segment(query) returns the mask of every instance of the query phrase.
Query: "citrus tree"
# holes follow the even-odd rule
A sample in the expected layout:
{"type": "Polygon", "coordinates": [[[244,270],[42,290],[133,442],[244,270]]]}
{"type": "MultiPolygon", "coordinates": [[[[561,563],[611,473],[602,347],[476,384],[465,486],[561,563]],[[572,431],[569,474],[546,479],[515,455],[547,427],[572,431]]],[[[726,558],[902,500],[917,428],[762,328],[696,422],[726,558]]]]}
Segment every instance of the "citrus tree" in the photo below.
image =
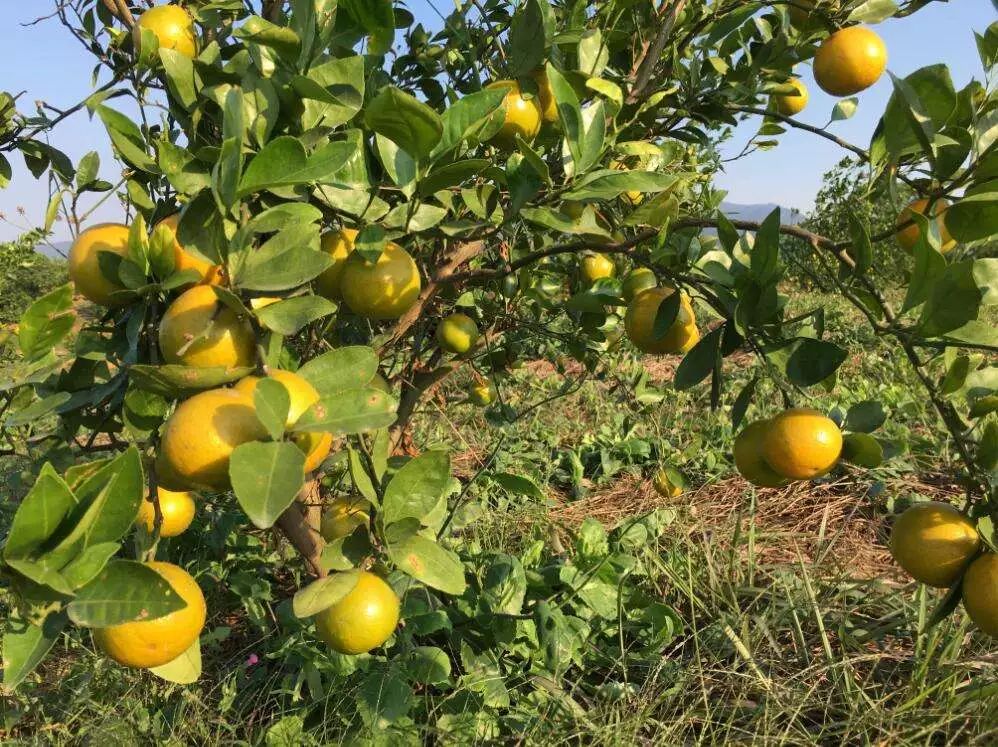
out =
{"type": "MultiPolygon", "coordinates": [[[[894,92],[866,148],[799,120],[809,98],[794,66],[811,63],[819,86],[839,98],[831,119],[847,118],[886,70],[888,50],[871,25],[918,11],[927,2],[857,1],[460,2],[433,33],[390,0],[199,0],[160,4],[125,0],[55,2],[55,17],[94,56],[95,93],[74,107],[25,116],[6,103],[0,152],[21,152],[30,169],[53,186],[46,230],[60,218],[73,234],[69,284],[37,300],[19,321],[18,358],[0,392],[5,453],[24,459],[31,477],[4,539],[2,579],[18,602],[3,638],[4,686],[17,687],[69,626],[92,629],[95,646],[119,664],[185,684],[201,674],[199,635],[209,611],[194,577],[165,558],[206,494],[228,496],[243,510],[246,532],[274,530],[296,551],[286,566],[300,583],[292,610],[335,656],[375,656],[368,682],[384,722],[404,717],[411,689],[472,682],[485,710],[510,709],[502,678],[528,675],[535,699],[558,699],[558,678],[601,646],[657,659],[682,622],[644,584],[637,549],[662,528],[660,515],[639,516],[610,531],[587,520],[570,550],[540,540],[518,556],[487,554],[461,538],[471,483],[487,474],[512,492],[535,497],[539,488],[525,476],[482,469],[471,481],[453,478],[448,452],[422,449],[408,425],[420,404],[449,375],[466,376],[468,405],[488,408],[489,422],[500,429],[548,400],[517,411],[504,399],[505,372],[527,357],[574,357],[588,376],[635,354],[677,357],[675,388],[708,387],[711,406],[728,408],[733,431],[734,464],[748,482],[763,489],[881,463],[883,408],[873,400],[827,414],[807,408],[810,389],[832,390],[849,351],[826,338],[823,309],[787,314],[781,238],[802,240],[823,279],[859,310],[888,348],[910,364],[958,461],[962,505],[922,504],[900,517],[892,545],[897,561],[920,582],[946,588],[936,620],[962,603],[981,632],[998,636],[995,468],[998,463],[998,335],[988,308],[998,302],[998,260],[975,258],[975,248],[998,233],[998,100],[993,87],[998,25],[976,36],[984,78],[957,90],[942,63],[890,81],[894,92]],[[865,164],[868,184],[895,196],[896,225],[872,234],[865,212],[848,213],[848,239],[832,238],[769,217],[760,223],[727,219],[719,209],[717,142],[745,117],[759,123],[751,148],[772,148],[789,127],[833,140],[865,164]],[[121,170],[115,182],[105,181],[96,152],[74,163],[40,136],[83,108],[103,122],[121,170]],[[901,254],[910,271],[901,292],[880,287],[869,270],[878,254],[901,254]],[[739,350],[754,356],[758,372],[740,392],[725,388],[726,359],[739,350]],[[105,199],[121,199],[127,223],[93,225],[88,216],[105,199]]],[[[682,478],[665,464],[655,483],[665,496],[682,490],[682,478]]]]}

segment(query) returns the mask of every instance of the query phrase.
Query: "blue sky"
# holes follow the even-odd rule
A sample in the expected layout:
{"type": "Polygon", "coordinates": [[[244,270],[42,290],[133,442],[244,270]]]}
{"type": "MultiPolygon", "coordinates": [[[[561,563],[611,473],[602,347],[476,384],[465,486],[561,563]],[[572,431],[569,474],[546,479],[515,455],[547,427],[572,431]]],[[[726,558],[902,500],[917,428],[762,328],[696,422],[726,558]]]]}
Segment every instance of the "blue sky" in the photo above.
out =
{"type": "MultiPolygon", "coordinates": [[[[0,29],[0,45],[8,61],[0,85],[12,93],[25,92],[19,101],[21,111],[33,112],[33,101],[41,99],[62,109],[84,98],[91,89],[92,57],[55,21],[23,26],[51,8],[49,0],[9,4],[7,22],[0,29]]],[[[943,61],[949,65],[957,88],[982,74],[972,32],[984,30],[997,16],[991,0],[958,0],[933,3],[909,18],[888,21],[876,27],[888,47],[888,68],[901,77],[927,64],[943,61]]],[[[729,191],[728,200],[743,203],[776,203],[806,211],[811,206],[823,174],[844,155],[840,148],[809,133],[792,130],[783,135],[777,149],[758,153],[728,164],[717,185],[729,191]]],[[[10,187],[0,192],[0,210],[11,222],[0,222],[0,241],[14,237],[20,227],[41,223],[47,201],[46,184],[34,180],[24,167],[20,154],[13,154],[14,180],[10,187]],[[16,211],[20,205],[28,212],[23,218],[16,211]]],[[[101,176],[113,182],[117,173],[102,125],[89,119],[85,110],[62,123],[51,140],[75,161],[90,150],[97,150],[102,158],[101,176]]],[[[890,94],[890,83],[886,75],[874,86],[860,95],[859,109],[853,119],[832,125],[833,133],[865,147],[890,94]]],[[[825,95],[814,83],[809,66],[801,66],[799,73],[810,89],[811,101],[799,119],[818,126],[825,124],[837,99],[825,95]]],[[[744,124],[726,147],[727,156],[738,153],[760,124],[756,117],[744,124]]],[[[407,4],[427,28],[436,29],[442,24],[425,0],[416,0],[407,4]]],[[[113,221],[121,214],[113,199],[94,217],[113,221]]],[[[69,237],[65,227],[56,226],[56,240],[69,237]]],[[[438,0],[437,7],[446,12],[451,5],[445,0],[438,0]]]]}

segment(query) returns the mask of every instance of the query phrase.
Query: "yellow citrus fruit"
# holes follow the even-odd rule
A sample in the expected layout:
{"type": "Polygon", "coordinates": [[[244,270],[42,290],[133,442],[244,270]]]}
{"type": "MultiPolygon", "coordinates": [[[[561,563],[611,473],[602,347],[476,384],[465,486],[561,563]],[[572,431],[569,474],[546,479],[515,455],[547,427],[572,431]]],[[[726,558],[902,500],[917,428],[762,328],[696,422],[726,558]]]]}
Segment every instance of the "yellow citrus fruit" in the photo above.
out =
{"type": "Polygon", "coordinates": [[[252,398],[241,392],[230,389],[215,389],[197,394],[181,403],[167,421],[162,429],[157,471],[164,484],[172,489],[204,488],[214,490],[226,490],[230,484],[228,470],[230,457],[234,449],[241,444],[266,438],[268,433],[257,418],[252,398]]]}
{"type": "Polygon", "coordinates": [[[647,353],[661,354],[686,352],[700,339],[692,306],[685,294],[681,294],[679,311],[673,324],[660,339],[654,339],[654,323],[660,304],[677,291],[670,287],[656,287],[641,291],[633,299],[628,306],[625,318],[625,328],[627,336],[638,350],[647,353]]]}
{"type": "MultiPolygon", "coordinates": [[[[282,384],[288,392],[290,402],[285,424],[285,428],[291,428],[312,405],[320,399],[319,393],[309,382],[299,375],[289,371],[271,368],[267,376],[282,384]]],[[[333,440],[332,434],[325,432],[302,432],[294,434],[293,440],[306,456],[305,471],[310,472],[319,467],[330,451],[333,440]]],[[[246,376],[234,386],[235,391],[243,393],[251,400],[260,378],[256,376],[246,376]]]]}
{"type": "MultiPolygon", "coordinates": [[[[178,536],[188,529],[194,518],[196,507],[193,495],[187,491],[173,491],[163,487],[159,487],[157,493],[162,516],[162,523],[160,529],[160,537],[173,537],[178,536]]],[[[142,500],[137,519],[137,523],[144,526],[149,533],[154,532],[155,522],[155,509],[153,503],[149,500],[142,500]]]]}
{"type": "Polygon", "coordinates": [[[832,420],[816,410],[804,408],[791,408],[779,414],[770,421],[763,440],[762,454],[765,460],[774,471],[787,478],[803,480],[819,477],[829,472],[839,460],[842,448],[842,437],[840,429],[832,420]]]}
{"type": "Polygon", "coordinates": [[[589,254],[584,256],[581,262],[581,275],[584,281],[588,284],[594,284],[598,279],[614,277],[615,272],[615,266],[612,260],[604,254],[589,254]]]}
{"type": "Polygon", "coordinates": [[[445,351],[456,354],[465,353],[475,345],[479,338],[479,331],[473,319],[462,313],[454,313],[441,320],[437,327],[436,334],[437,341],[445,351]]]}
{"type": "Polygon", "coordinates": [[[788,82],[796,89],[796,94],[776,94],[772,96],[777,112],[785,116],[792,116],[801,112],[807,105],[809,96],[806,85],[800,79],[794,79],[788,82]]]}
{"type": "Polygon", "coordinates": [[[201,368],[214,367],[244,367],[253,365],[255,344],[252,326],[220,301],[210,286],[200,285],[186,290],[168,307],[161,321],[159,331],[159,345],[165,362],[201,368]]]}
{"type": "Polygon", "coordinates": [[[886,48],[881,38],[867,27],[853,26],[835,32],[821,44],[814,58],[813,71],[816,82],[826,92],[835,96],[849,96],[872,86],[880,77],[886,68],[887,56],[886,48]]]}
{"type": "Polygon", "coordinates": [[[81,232],[70,248],[68,260],[68,273],[75,286],[77,292],[96,304],[109,307],[120,303],[111,300],[111,296],[114,292],[122,290],[121,286],[107,279],[100,270],[99,253],[106,252],[125,257],[128,251],[129,228],[125,225],[108,223],[94,226],[81,232]]]}
{"type": "Polygon", "coordinates": [[[321,237],[321,250],[329,255],[334,263],[315,279],[317,291],[325,297],[337,301],[342,299],[341,286],[341,281],[347,257],[353,252],[358,231],[351,228],[343,228],[337,231],[327,232],[321,237]]]}
{"type": "Polygon", "coordinates": [[[373,573],[363,571],[358,574],[357,585],[343,598],[329,608],[315,615],[314,620],[319,638],[339,653],[353,655],[365,653],[383,644],[393,633],[399,620],[400,604],[397,595],[385,581],[373,573]]]}
{"type": "Polygon", "coordinates": [[[406,250],[394,243],[388,243],[376,263],[367,262],[360,254],[352,253],[345,262],[341,277],[341,287],[343,299],[351,310],[358,315],[373,319],[393,319],[402,316],[417,300],[421,287],[421,280],[417,264],[406,250]]]}
{"type": "Polygon", "coordinates": [[[380,374],[375,374],[374,378],[369,382],[368,386],[377,389],[386,393],[391,394],[391,387],[385,377],[380,374]]]}
{"type": "Polygon", "coordinates": [[[750,424],[743,429],[735,439],[733,447],[733,455],[736,468],[743,478],[752,484],[759,487],[779,487],[786,484],[787,480],[771,468],[763,457],[762,448],[769,426],[770,420],[760,420],[750,424]]]}
{"type": "Polygon", "coordinates": [[[683,491],[683,487],[671,481],[668,471],[664,469],[660,469],[657,473],[653,481],[653,485],[656,491],[661,497],[672,498],[679,496],[683,491]]]}
{"type": "Polygon", "coordinates": [[[505,113],[503,124],[494,138],[505,144],[513,144],[516,134],[527,141],[532,140],[539,131],[542,119],[542,113],[539,95],[528,100],[523,97],[519,84],[513,80],[501,80],[487,84],[486,89],[508,89],[503,102],[505,113]]]}
{"type": "Polygon", "coordinates": [[[181,7],[171,4],[166,4],[151,8],[142,13],[133,29],[133,40],[136,48],[141,48],[141,29],[150,30],[156,37],[160,48],[172,49],[188,58],[194,58],[198,52],[193,18],[181,7]]]}
{"type": "MultiPolygon", "coordinates": [[[[899,228],[908,221],[916,214],[928,217],[929,205],[929,199],[919,199],[910,203],[899,214],[895,223],[899,229],[896,234],[899,245],[908,252],[912,252],[921,235],[920,227],[915,223],[899,228]]],[[[932,216],[929,221],[935,224],[940,240],[940,252],[946,254],[956,246],[956,241],[952,237],[945,224],[945,213],[950,204],[946,199],[935,199],[931,208],[932,216]]]]}
{"type": "Polygon", "coordinates": [[[557,103],[545,70],[543,68],[533,73],[532,77],[538,87],[538,96],[540,107],[542,121],[548,123],[553,123],[558,121],[557,103]]]}
{"type": "Polygon", "coordinates": [[[990,552],[979,557],[970,564],[963,578],[962,585],[962,593],[964,606],[971,619],[982,632],[992,637],[998,637],[998,555],[990,552]]]}
{"type": "Polygon", "coordinates": [[[145,564],[164,578],[185,603],[185,607],[161,617],[94,629],[93,635],[96,646],[113,660],[125,666],[135,668],[153,668],[170,662],[186,651],[198,638],[206,620],[206,607],[203,595],[194,578],[183,569],[171,563],[155,561],[145,564]]]}
{"type": "Polygon", "coordinates": [[[164,218],[155,225],[154,230],[163,227],[169,230],[173,241],[175,271],[193,270],[197,273],[199,278],[198,283],[209,284],[220,284],[223,279],[222,267],[187,252],[176,237],[180,219],[179,213],[164,218]]]}
{"type": "Polygon", "coordinates": [[[369,521],[368,511],[370,507],[368,501],[358,495],[344,498],[338,498],[331,503],[322,516],[320,527],[320,533],[328,543],[351,534],[359,526],[366,525],[369,521]]]}
{"type": "Polygon", "coordinates": [[[622,291],[623,297],[626,302],[630,303],[637,294],[643,291],[657,286],[657,279],[653,271],[648,268],[640,267],[635,269],[626,276],[622,284],[622,291]]]}
{"type": "Polygon", "coordinates": [[[497,398],[497,392],[494,386],[491,382],[479,382],[472,385],[469,389],[469,401],[474,404],[481,407],[486,407],[491,404],[497,398]]]}
{"type": "Polygon", "coordinates": [[[933,587],[946,588],[953,584],[980,547],[980,538],[974,525],[964,514],[950,504],[939,502],[926,502],[913,505],[902,513],[895,522],[891,533],[890,548],[895,561],[916,580],[933,587]]]}

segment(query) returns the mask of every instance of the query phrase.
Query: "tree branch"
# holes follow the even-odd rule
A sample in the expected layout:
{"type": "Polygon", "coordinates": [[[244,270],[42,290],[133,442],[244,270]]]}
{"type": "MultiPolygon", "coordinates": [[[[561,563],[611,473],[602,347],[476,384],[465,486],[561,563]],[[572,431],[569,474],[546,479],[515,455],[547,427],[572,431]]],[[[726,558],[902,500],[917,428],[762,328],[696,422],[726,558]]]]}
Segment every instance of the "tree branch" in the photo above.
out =
{"type": "Polygon", "coordinates": [[[298,553],[304,558],[313,574],[320,578],[328,575],[321,565],[321,555],[326,543],[319,531],[321,519],[321,507],[319,499],[319,484],[317,480],[312,479],[307,481],[292,504],[279,517],[276,524],[298,553]]]}
{"type": "Polygon", "coordinates": [[[678,16],[686,5],[686,0],[664,0],[668,6],[668,10],[659,31],[651,45],[645,50],[644,55],[637,68],[633,85],[627,97],[627,104],[636,104],[645,93],[657,65],[675,25],[678,16]]]}
{"type": "Polygon", "coordinates": [[[421,316],[424,310],[444,284],[448,284],[458,268],[483,252],[485,248],[485,241],[468,241],[457,243],[445,257],[439,269],[427,283],[414,304],[396,323],[385,341],[378,352],[383,355],[400,341],[421,316]]]}

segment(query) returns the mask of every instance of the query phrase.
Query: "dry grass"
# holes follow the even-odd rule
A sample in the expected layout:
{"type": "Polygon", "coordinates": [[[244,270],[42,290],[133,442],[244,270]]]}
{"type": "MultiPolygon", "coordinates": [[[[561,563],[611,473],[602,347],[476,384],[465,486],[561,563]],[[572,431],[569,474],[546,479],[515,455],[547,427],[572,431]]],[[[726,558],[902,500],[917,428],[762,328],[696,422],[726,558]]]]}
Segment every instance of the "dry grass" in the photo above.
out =
{"type": "MultiPolygon", "coordinates": [[[[549,516],[554,523],[571,529],[590,516],[607,526],[615,526],[628,518],[660,508],[677,509],[681,518],[672,525],[675,533],[700,539],[722,548],[729,547],[734,537],[754,531],[754,561],[766,565],[808,564],[826,575],[843,574],[853,578],[877,578],[904,581],[886,546],[889,530],[887,517],[880,503],[865,496],[866,485],[847,478],[819,483],[800,482],[781,489],[756,489],[754,506],[749,486],[739,476],[707,484],[674,498],[664,498],[654,490],[651,481],[632,475],[626,475],[581,500],[567,503],[562,496],[553,493],[549,516]]],[[[943,500],[954,494],[954,487],[938,476],[929,475],[918,481],[904,480],[903,489],[943,500]]],[[[739,549],[743,557],[748,552],[744,545],[739,549]]]]}

